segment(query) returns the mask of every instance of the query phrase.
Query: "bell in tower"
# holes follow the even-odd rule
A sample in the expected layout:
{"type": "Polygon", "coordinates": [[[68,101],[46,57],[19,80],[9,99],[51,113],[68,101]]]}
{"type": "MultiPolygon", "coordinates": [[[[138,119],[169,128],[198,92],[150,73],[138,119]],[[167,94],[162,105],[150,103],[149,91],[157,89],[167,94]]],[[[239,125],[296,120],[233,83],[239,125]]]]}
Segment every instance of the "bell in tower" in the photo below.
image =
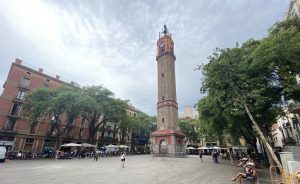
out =
{"type": "Polygon", "coordinates": [[[166,25],[164,25],[163,31],[159,33],[159,38],[157,42],[157,53],[156,57],[158,73],[157,77],[158,79],[158,89],[157,112],[157,131],[152,133],[152,149],[155,157],[156,156],[177,157],[181,157],[185,154],[183,138],[184,138],[184,134],[180,130],[178,124],[178,106],[176,96],[176,90],[175,67],[175,62],[176,58],[174,54],[174,43],[166,25]]]}

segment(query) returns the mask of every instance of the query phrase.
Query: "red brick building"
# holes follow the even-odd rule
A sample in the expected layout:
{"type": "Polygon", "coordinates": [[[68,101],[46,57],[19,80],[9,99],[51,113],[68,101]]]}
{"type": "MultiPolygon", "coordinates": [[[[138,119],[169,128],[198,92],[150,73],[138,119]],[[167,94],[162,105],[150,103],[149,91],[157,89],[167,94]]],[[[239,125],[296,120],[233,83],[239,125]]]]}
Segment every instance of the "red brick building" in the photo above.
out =
{"type": "MultiPolygon", "coordinates": [[[[60,80],[60,76],[57,75],[54,77],[47,74],[39,67],[38,71],[24,65],[20,59],[16,59],[12,64],[7,79],[3,86],[3,92],[0,98],[0,146],[5,146],[9,152],[17,152],[21,151],[26,152],[32,152],[41,153],[58,149],[63,143],[79,143],[77,144],[88,142],[88,137],[89,133],[87,121],[80,117],[76,118],[72,125],[68,124],[67,117],[62,113],[59,118],[61,123],[57,129],[49,118],[41,118],[37,124],[33,124],[22,116],[22,106],[25,96],[32,91],[38,88],[54,89],[64,84],[73,85],[77,85],[71,81],[71,84],[60,80]]],[[[94,138],[96,144],[100,147],[110,144],[118,145],[119,144],[131,145],[132,134],[130,130],[126,130],[126,132],[123,136],[119,128],[113,123],[108,123],[104,132],[97,132],[94,138]]],[[[129,105],[127,110],[128,114],[135,117],[139,111],[133,106],[129,105]]]]}
{"type": "MultiPolygon", "coordinates": [[[[39,153],[50,149],[54,150],[64,143],[73,142],[78,143],[87,142],[88,136],[88,127],[81,118],[77,118],[73,125],[65,131],[64,123],[61,124],[59,128],[61,131],[58,133],[53,131],[51,123],[49,120],[43,119],[39,121],[36,125],[32,126],[31,122],[23,118],[21,115],[23,101],[25,96],[31,91],[38,88],[50,88],[48,89],[56,88],[65,83],[60,78],[57,74],[55,77],[45,74],[41,68],[35,70],[23,65],[21,59],[16,59],[14,63],[12,63],[7,79],[3,86],[3,92],[0,98],[0,146],[6,146],[9,151],[18,152],[16,151],[35,152],[39,153]]],[[[65,116],[61,115],[62,122],[65,122],[65,116]]]]}

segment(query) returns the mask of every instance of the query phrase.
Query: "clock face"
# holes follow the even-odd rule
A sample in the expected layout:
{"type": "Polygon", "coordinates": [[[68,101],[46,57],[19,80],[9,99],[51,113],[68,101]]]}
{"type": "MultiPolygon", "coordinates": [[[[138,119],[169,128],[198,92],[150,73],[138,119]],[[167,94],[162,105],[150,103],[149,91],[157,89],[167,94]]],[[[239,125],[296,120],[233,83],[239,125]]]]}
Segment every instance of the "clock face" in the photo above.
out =
{"type": "Polygon", "coordinates": [[[161,48],[164,47],[164,42],[161,42],[160,45],[161,48]]]}

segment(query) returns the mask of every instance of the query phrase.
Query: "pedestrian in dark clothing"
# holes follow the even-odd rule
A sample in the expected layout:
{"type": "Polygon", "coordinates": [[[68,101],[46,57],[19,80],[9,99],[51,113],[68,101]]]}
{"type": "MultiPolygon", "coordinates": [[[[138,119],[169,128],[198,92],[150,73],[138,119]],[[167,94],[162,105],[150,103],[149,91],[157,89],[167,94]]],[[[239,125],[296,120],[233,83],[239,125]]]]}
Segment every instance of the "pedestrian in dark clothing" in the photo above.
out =
{"type": "Polygon", "coordinates": [[[203,157],[202,159],[203,154],[202,151],[199,151],[199,156],[202,163],[203,161],[203,157]]]}

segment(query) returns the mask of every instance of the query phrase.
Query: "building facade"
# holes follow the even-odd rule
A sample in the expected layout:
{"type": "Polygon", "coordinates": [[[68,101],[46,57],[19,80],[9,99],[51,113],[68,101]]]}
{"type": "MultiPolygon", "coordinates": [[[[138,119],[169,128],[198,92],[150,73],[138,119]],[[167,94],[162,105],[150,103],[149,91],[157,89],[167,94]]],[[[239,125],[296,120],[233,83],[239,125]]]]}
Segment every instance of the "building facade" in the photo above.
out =
{"type": "Polygon", "coordinates": [[[171,37],[171,35],[168,31],[166,26],[164,24],[164,29],[162,33],[161,32],[157,44],[157,54],[156,59],[157,63],[158,79],[158,91],[157,114],[157,131],[152,133],[152,150],[155,156],[161,156],[176,157],[181,156],[185,152],[183,139],[184,135],[180,130],[178,124],[178,105],[176,99],[176,91],[175,68],[175,60],[176,58],[174,54],[174,43],[171,37]]]}
{"type": "MultiPolygon", "coordinates": [[[[297,102],[293,101],[290,109],[285,109],[285,116],[279,117],[278,117],[276,122],[272,127],[272,139],[275,147],[280,148],[289,145],[299,145],[300,143],[300,106],[299,102],[297,102]]],[[[286,15],[285,19],[289,19],[296,16],[300,18],[300,0],[291,0],[290,3],[288,11],[286,15]]],[[[296,79],[298,88],[300,84],[300,80],[299,75],[295,75],[296,79]]]]}
{"type": "MultiPolygon", "coordinates": [[[[78,86],[73,82],[69,83],[63,82],[57,74],[54,78],[46,73],[40,68],[36,70],[26,66],[23,63],[21,59],[17,59],[12,64],[3,88],[4,88],[0,98],[0,146],[5,146],[9,152],[30,152],[43,153],[49,151],[53,151],[59,148],[63,143],[83,143],[88,142],[88,137],[89,133],[88,124],[85,119],[81,117],[77,117],[72,124],[68,124],[66,115],[62,113],[59,117],[61,124],[59,124],[57,128],[54,128],[54,122],[50,119],[40,119],[37,124],[33,124],[22,116],[22,106],[25,96],[32,91],[39,88],[54,89],[59,87],[65,84],[69,85],[78,86]]],[[[130,146],[132,137],[130,130],[126,130],[125,133],[118,128],[116,123],[107,123],[102,131],[97,132],[94,138],[94,142],[100,147],[110,144],[122,144],[130,146]]],[[[139,111],[131,105],[128,105],[127,113],[132,116],[136,117],[139,111]]]]}
{"type": "Polygon", "coordinates": [[[43,120],[39,121],[37,125],[33,127],[30,122],[21,117],[22,106],[25,96],[33,90],[39,88],[47,88],[51,89],[59,87],[64,83],[58,75],[54,77],[48,75],[44,73],[43,69],[40,68],[37,70],[27,67],[22,64],[22,60],[16,59],[14,63],[12,63],[7,79],[3,87],[3,92],[0,98],[0,145],[3,145],[7,147],[8,151],[42,152],[44,147],[55,147],[56,142],[56,138],[54,138],[49,133],[50,128],[50,123],[43,120]]]}
{"type": "Polygon", "coordinates": [[[193,108],[190,106],[186,106],[185,105],[184,110],[183,112],[179,114],[179,118],[182,119],[197,119],[199,118],[198,111],[193,108]]]}
{"type": "Polygon", "coordinates": [[[286,14],[286,19],[290,19],[289,18],[297,16],[300,17],[300,0],[291,0],[290,3],[288,11],[286,14]]]}

